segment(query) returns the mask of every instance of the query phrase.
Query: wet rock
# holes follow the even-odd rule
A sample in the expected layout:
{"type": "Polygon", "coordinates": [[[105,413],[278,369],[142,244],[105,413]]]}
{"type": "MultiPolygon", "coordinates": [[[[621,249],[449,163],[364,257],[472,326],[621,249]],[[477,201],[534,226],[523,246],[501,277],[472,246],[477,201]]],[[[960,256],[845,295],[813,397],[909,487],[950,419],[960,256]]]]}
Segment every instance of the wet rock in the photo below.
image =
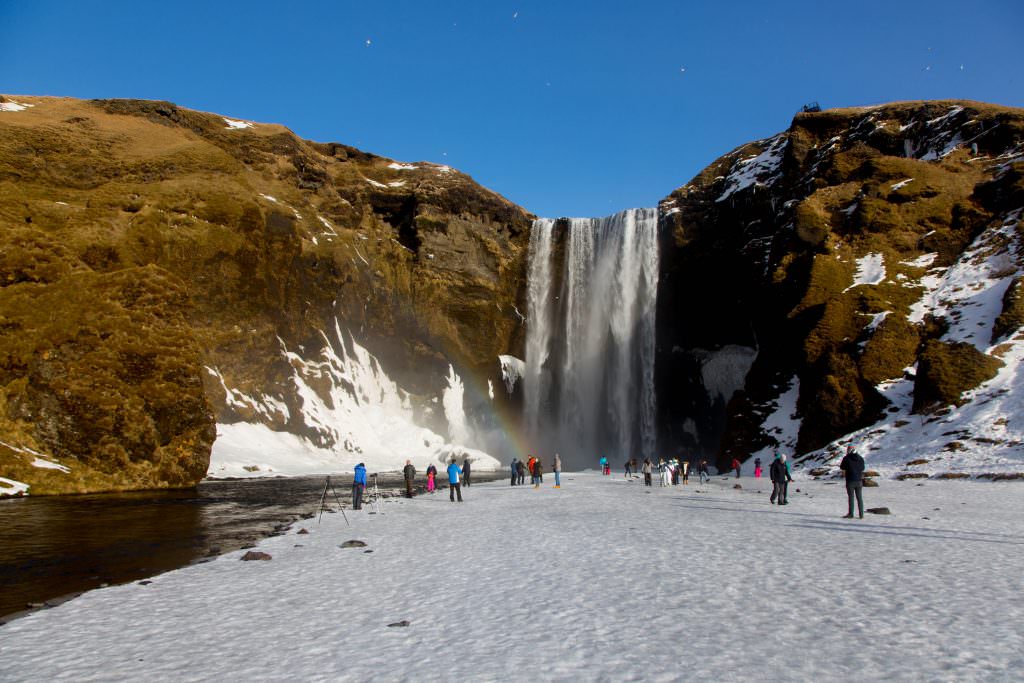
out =
{"type": "Polygon", "coordinates": [[[138,582],[138,585],[143,585],[141,586],[149,585],[153,583],[151,580],[145,580],[138,582]]]}
{"type": "Polygon", "coordinates": [[[881,515],[889,515],[892,513],[888,507],[878,507],[876,508],[869,508],[865,511],[870,514],[881,515]]]}
{"type": "Polygon", "coordinates": [[[733,489],[737,489],[738,490],[742,489],[742,486],[739,484],[734,484],[733,489]]]}
{"type": "Polygon", "coordinates": [[[369,550],[365,550],[364,553],[365,554],[373,553],[374,551],[371,549],[367,549],[369,550]]]}
{"type": "Polygon", "coordinates": [[[244,554],[240,559],[243,561],[256,561],[254,560],[268,561],[272,559],[272,556],[266,553],[258,551],[250,551],[244,554]]]}
{"type": "Polygon", "coordinates": [[[296,533],[299,535],[308,535],[309,533],[308,529],[302,528],[296,533]]]}
{"type": "Polygon", "coordinates": [[[26,609],[41,609],[45,607],[45,603],[30,602],[26,604],[26,609]]]}
{"type": "Polygon", "coordinates": [[[395,622],[388,624],[388,627],[408,627],[412,623],[408,620],[400,620],[402,621],[395,622]]]}
{"type": "Polygon", "coordinates": [[[911,479],[925,479],[929,476],[927,473],[919,472],[914,473],[903,473],[896,475],[896,479],[901,481],[911,479]]]}
{"type": "Polygon", "coordinates": [[[349,540],[341,544],[339,547],[343,548],[364,547],[367,545],[364,541],[357,540],[349,540]]]}
{"type": "Polygon", "coordinates": [[[863,487],[867,488],[874,487],[879,487],[878,483],[872,478],[863,478],[863,487]]]}

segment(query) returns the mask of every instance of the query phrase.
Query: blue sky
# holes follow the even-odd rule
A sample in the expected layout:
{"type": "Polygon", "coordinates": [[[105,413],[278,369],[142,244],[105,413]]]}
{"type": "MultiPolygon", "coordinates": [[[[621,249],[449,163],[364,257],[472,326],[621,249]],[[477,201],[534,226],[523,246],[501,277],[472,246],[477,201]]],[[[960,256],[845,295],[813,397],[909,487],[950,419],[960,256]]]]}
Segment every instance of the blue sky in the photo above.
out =
{"type": "Polygon", "coordinates": [[[1024,2],[1017,0],[862,2],[746,2],[458,1],[198,2],[0,0],[0,93],[165,99],[189,107],[259,121],[283,123],[305,138],[349,144],[400,160],[448,163],[541,216],[597,216],[635,206],[651,206],[731,148],[785,129],[801,104],[815,99],[827,108],[911,99],[966,98],[1024,107],[1024,2]]]}

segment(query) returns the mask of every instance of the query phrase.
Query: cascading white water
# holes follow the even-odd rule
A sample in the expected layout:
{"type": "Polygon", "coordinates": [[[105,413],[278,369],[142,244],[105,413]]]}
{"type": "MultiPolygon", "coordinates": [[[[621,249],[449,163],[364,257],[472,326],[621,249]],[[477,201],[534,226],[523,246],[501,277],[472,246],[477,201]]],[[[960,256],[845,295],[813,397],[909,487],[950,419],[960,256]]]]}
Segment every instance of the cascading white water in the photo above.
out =
{"type": "Polygon", "coordinates": [[[534,447],[543,456],[558,451],[568,466],[592,467],[603,454],[615,462],[630,457],[653,456],[656,441],[654,380],[655,314],[658,268],[657,213],[655,209],[633,209],[601,219],[569,219],[567,236],[556,235],[556,222],[547,218],[535,221],[531,230],[528,276],[528,304],[525,370],[523,378],[526,425],[534,447]]]}

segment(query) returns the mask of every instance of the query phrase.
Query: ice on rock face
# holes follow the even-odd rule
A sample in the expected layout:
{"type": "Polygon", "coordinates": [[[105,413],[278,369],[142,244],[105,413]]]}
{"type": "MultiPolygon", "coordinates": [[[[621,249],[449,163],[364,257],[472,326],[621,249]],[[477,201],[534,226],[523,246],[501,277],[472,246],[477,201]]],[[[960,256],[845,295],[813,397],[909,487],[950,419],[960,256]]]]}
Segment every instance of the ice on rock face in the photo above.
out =
{"type": "MultiPolygon", "coordinates": [[[[282,354],[293,371],[289,380],[294,398],[291,411],[283,401],[266,396],[255,398],[224,386],[228,402],[256,410],[266,419],[272,410],[283,414],[291,430],[308,436],[273,430],[264,424],[242,422],[218,425],[218,438],[214,445],[208,476],[257,476],[269,472],[291,475],[348,471],[359,461],[374,469],[399,471],[408,457],[418,469],[457,452],[472,454],[474,465],[486,470],[496,468],[499,462],[485,453],[467,448],[471,433],[463,406],[464,387],[461,378],[450,367],[447,387],[441,399],[454,443],[417,423],[409,395],[387,376],[377,359],[349,334],[343,333],[337,320],[332,335],[321,333],[323,346],[316,357],[308,358],[281,343],[282,354]],[[244,468],[255,464],[261,468],[256,475],[244,468]]],[[[219,376],[215,369],[209,368],[210,373],[219,376]]]]}
{"type": "Polygon", "coordinates": [[[757,349],[738,345],[726,345],[717,351],[695,350],[701,362],[701,373],[702,381],[709,398],[720,400],[726,404],[736,392],[743,388],[747,375],[757,356],[757,349]]]}
{"type": "Polygon", "coordinates": [[[503,379],[508,395],[512,394],[516,385],[522,378],[525,372],[525,362],[522,360],[510,355],[502,355],[498,357],[500,365],[503,379]]]}

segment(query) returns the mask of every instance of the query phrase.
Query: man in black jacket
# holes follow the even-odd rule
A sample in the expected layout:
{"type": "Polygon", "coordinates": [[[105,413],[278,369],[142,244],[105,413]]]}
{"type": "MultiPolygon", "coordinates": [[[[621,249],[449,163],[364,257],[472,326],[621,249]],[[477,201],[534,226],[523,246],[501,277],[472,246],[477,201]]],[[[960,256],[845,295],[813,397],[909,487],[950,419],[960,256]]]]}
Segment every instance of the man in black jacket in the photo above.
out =
{"type": "Polygon", "coordinates": [[[411,464],[411,460],[407,459],[406,463],[403,470],[404,477],[406,488],[406,497],[411,498],[413,497],[413,486],[415,475],[415,467],[411,464]]]}
{"type": "Polygon", "coordinates": [[[862,498],[863,480],[863,475],[865,468],[865,463],[861,455],[857,453],[853,446],[849,445],[845,456],[840,464],[840,469],[845,473],[846,485],[848,497],[848,512],[843,518],[853,518],[854,504],[855,497],[858,509],[859,518],[863,519],[863,502],[862,498]]]}
{"type": "Polygon", "coordinates": [[[773,504],[778,500],[779,505],[787,504],[786,497],[786,489],[788,481],[790,478],[785,464],[780,453],[776,453],[774,459],[770,465],[769,469],[770,479],[773,485],[773,490],[769,501],[773,504]]]}
{"type": "Polygon", "coordinates": [[[465,487],[470,487],[470,479],[471,471],[470,460],[468,456],[464,458],[462,470],[463,470],[463,475],[462,482],[465,487]]]}

